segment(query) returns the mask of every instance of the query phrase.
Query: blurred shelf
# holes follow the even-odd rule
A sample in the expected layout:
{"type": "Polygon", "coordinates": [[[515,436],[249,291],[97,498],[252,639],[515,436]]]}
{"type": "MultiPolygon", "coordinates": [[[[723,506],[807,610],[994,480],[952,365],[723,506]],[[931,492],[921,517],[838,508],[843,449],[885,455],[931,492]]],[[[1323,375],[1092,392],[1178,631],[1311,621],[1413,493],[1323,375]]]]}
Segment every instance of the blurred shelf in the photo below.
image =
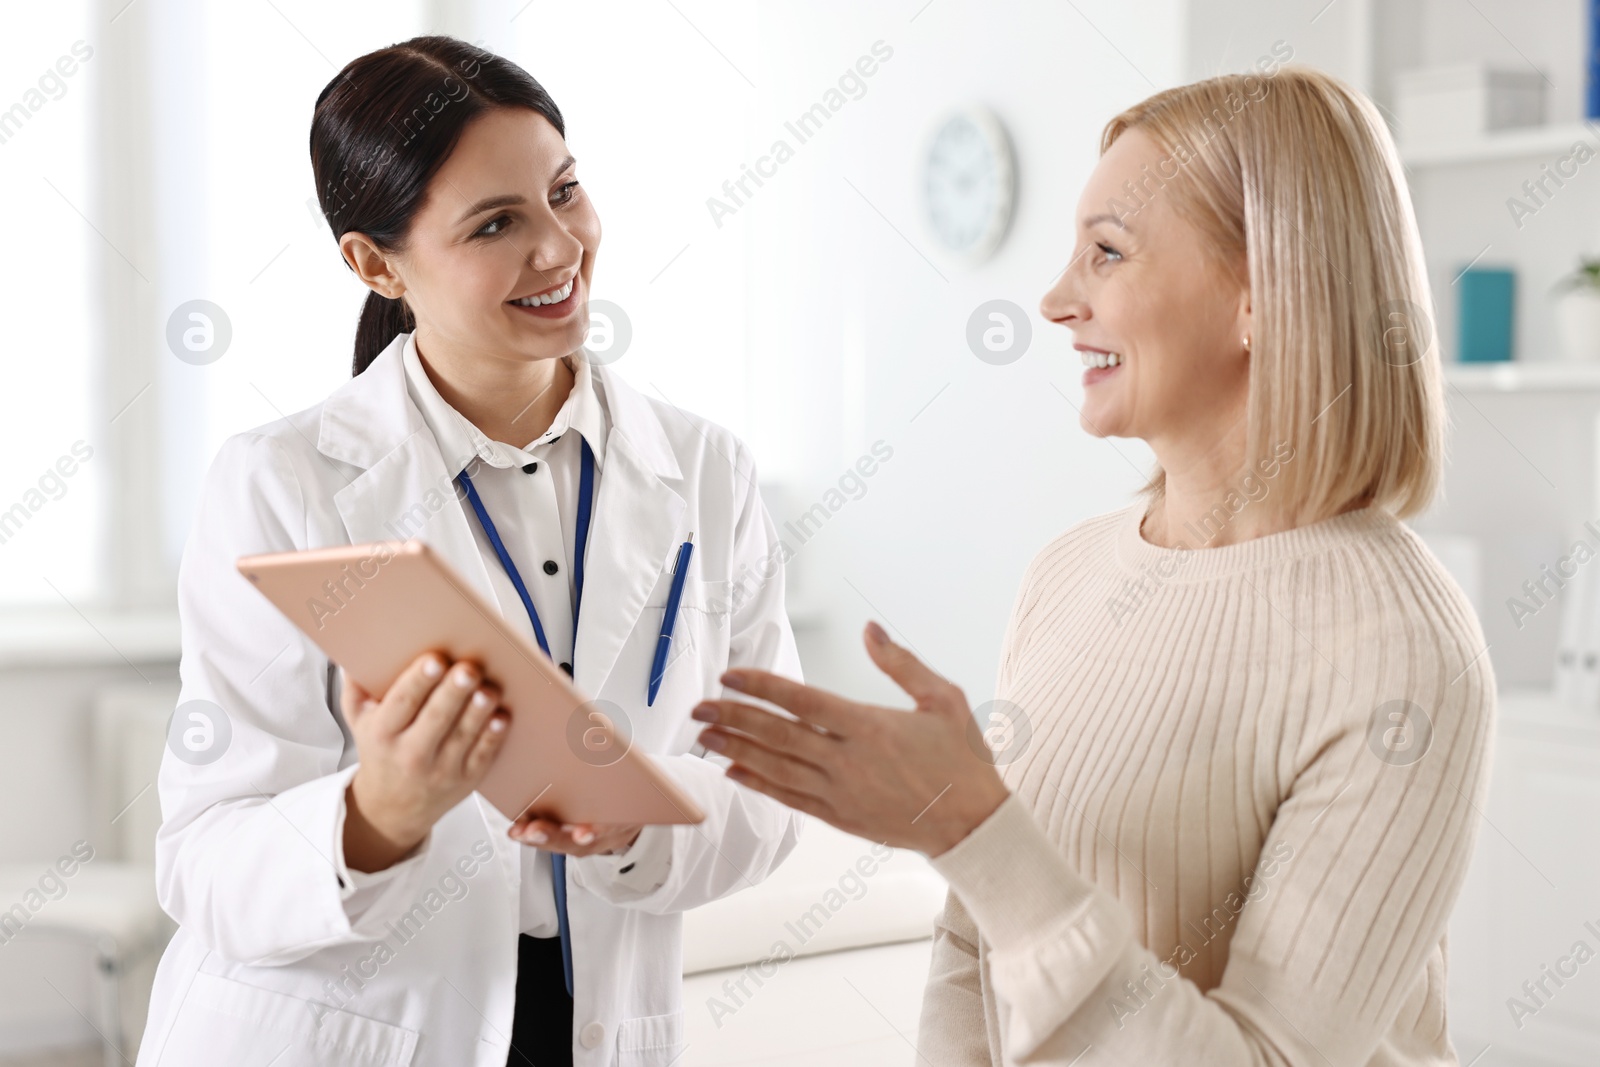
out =
{"type": "Polygon", "coordinates": [[[1600,362],[1584,363],[1551,361],[1464,364],[1460,363],[1444,363],[1445,381],[1465,392],[1535,392],[1600,390],[1600,362]]]}
{"type": "Polygon", "coordinates": [[[1401,147],[1402,160],[1407,166],[1428,167],[1464,163],[1488,162],[1530,157],[1565,155],[1575,142],[1584,141],[1592,149],[1600,152],[1600,129],[1583,122],[1507,130],[1474,138],[1438,144],[1401,147]]]}
{"type": "Polygon", "coordinates": [[[44,607],[35,609],[15,609],[0,613],[0,669],[111,665],[178,660],[181,646],[177,610],[121,611],[86,609],[84,615],[68,608],[44,607]]]}
{"type": "MultiPolygon", "coordinates": [[[[179,619],[176,610],[152,610],[136,611],[86,608],[83,615],[69,608],[46,607],[0,610],[0,670],[26,668],[116,665],[132,663],[177,662],[181,652],[179,619]]],[[[804,631],[821,628],[826,622],[826,605],[802,600],[787,608],[793,630],[804,631]]]]}

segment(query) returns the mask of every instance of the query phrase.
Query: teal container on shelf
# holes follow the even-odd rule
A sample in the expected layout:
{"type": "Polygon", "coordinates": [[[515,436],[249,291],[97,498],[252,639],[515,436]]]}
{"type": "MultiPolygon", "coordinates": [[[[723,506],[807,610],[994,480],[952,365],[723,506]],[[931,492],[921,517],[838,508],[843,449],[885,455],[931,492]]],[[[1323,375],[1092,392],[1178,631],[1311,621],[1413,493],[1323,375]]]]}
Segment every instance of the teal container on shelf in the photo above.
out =
{"type": "Polygon", "coordinates": [[[1469,268],[1462,273],[1457,282],[1459,306],[1459,361],[1473,363],[1510,361],[1513,357],[1514,274],[1511,270],[1494,268],[1469,268]]]}

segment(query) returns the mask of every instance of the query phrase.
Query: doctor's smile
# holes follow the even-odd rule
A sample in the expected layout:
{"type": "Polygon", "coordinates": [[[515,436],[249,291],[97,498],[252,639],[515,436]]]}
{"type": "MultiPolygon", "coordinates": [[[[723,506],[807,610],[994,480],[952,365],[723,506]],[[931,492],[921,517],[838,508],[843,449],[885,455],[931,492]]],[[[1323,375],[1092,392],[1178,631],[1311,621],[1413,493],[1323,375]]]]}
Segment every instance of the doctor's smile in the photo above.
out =
{"type": "MultiPolygon", "coordinates": [[[[587,42],[539,37],[566,111],[518,62],[453,36],[427,35],[358,55],[321,86],[302,118],[326,231],[315,248],[362,300],[350,336],[317,350],[336,374],[298,410],[229,427],[205,472],[177,573],[180,709],[219,708],[226,741],[205,758],[168,740],[153,858],[159,906],[177,925],[155,974],[137,1062],[144,1067],[686,1067],[690,1063],[792,1062],[774,1040],[712,1053],[704,1017],[826,1029],[845,1014],[783,1004],[805,984],[921,1005],[878,1046],[845,1033],[851,1063],[1436,1067],[1457,1062],[1445,1015],[1446,929],[1468,871],[1495,728],[1496,681],[1468,596],[1407,522],[1435,500],[1446,467],[1443,371],[1436,351],[1395,364],[1371,329],[1373,307],[1433,305],[1409,187],[1378,106],[1359,89],[1266,55],[1249,74],[1222,74],[1101,110],[1067,99],[1050,106],[1095,114],[1096,139],[1073,136],[1075,198],[1055,180],[1022,185],[1044,222],[1020,234],[1012,273],[973,274],[1007,234],[1018,156],[999,118],[976,106],[934,129],[921,176],[930,232],[968,269],[963,284],[1033,277],[1029,292],[996,292],[964,318],[979,363],[908,384],[879,346],[870,301],[926,280],[893,219],[895,185],[865,179],[838,195],[875,228],[827,250],[849,272],[839,280],[844,316],[797,324],[769,312],[794,281],[770,264],[744,290],[707,265],[740,241],[793,252],[832,201],[795,196],[829,152],[885,154],[865,105],[835,115],[878,68],[867,54],[795,120],[818,138],[730,227],[748,232],[699,241],[701,279],[664,271],[631,187],[665,181],[619,136],[587,42]],[[668,291],[620,371],[599,340],[609,296],[668,291]],[[813,463],[818,470],[929,412],[895,449],[878,440],[807,508],[769,479],[813,463]],[[751,439],[666,399],[781,396],[783,417],[754,417],[751,439]],[[1140,484],[1114,461],[1093,470],[1125,482],[1054,479],[1079,458],[1135,438],[1149,450],[1140,484]],[[922,946],[910,987],[843,951],[922,946]],[[1035,327],[1070,343],[1077,362],[1020,363],[1035,327]],[[1397,755],[1383,709],[1425,726],[1426,741],[1397,755]],[[598,270],[605,206],[629,261],[598,270]],[[704,972],[742,967],[701,1010],[693,982],[704,972]],[[1004,424],[960,422],[971,399],[1018,415],[1004,424]],[[953,508],[989,522],[953,545],[953,508]],[[752,351],[731,376],[713,349],[752,351]]],[[[680,57],[680,85],[627,85],[628,109],[730,122],[698,94],[708,75],[680,57]]],[[[923,108],[908,58],[884,75],[883,107],[923,108]]],[[[722,35],[661,17],[693,49],[722,35]]],[[[741,45],[703,66],[733,85],[741,45]]]]}
{"type": "Polygon", "coordinates": [[[567,281],[545,291],[510,301],[511,305],[522,311],[530,312],[544,317],[561,318],[575,310],[581,301],[578,291],[580,280],[575,275],[567,281]]]}

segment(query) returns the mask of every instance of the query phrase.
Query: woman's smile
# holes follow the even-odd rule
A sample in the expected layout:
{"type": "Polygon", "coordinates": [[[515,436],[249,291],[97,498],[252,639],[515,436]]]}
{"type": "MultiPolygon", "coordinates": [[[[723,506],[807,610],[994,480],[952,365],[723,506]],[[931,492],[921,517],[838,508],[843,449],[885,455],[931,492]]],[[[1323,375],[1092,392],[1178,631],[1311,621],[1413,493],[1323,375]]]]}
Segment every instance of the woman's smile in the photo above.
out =
{"type": "Polygon", "coordinates": [[[581,275],[576,274],[560,286],[506,302],[517,311],[545,319],[563,319],[570,315],[583,301],[578,298],[581,287],[581,275]]]}
{"type": "Polygon", "coordinates": [[[1098,383],[1113,375],[1125,361],[1121,353],[1080,344],[1074,344],[1074,349],[1080,352],[1085,370],[1082,382],[1085,387],[1098,383]]]}

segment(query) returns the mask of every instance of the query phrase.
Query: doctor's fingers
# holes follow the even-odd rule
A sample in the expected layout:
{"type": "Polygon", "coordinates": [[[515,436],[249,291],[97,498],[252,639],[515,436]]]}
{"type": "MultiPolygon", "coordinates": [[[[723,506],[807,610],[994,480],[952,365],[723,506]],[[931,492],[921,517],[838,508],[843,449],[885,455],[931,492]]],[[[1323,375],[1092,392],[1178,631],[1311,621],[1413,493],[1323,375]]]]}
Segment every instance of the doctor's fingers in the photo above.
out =
{"type": "Polygon", "coordinates": [[[342,680],[341,693],[341,709],[347,723],[353,728],[363,715],[377,708],[380,702],[346,675],[341,673],[342,680]]]}
{"type": "Polygon", "coordinates": [[[495,708],[491,713],[483,727],[478,731],[466,752],[462,766],[466,780],[475,786],[487,773],[509,731],[509,714],[505,709],[495,708]]]}
{"type": "Polygon", "coordinates": [[[363,722],[365,731],[392,738],[406,729],[416,716],[418,711],[449,665],[449,661],[437,652],[428,652],[416,657],[390,685],[374,707],[364,704],[358,710],[361,714],[351,721],[352,727],[358,719],[363,722]]]}
{"type": "Polygon", "coordinates": [[[410,725],[405,728],[399,740],[402,745],[413,746],[422,753],[433,754],[440,751],[470,705],[470,699],[482,683],[481,671],[470,661],[459,661],[451,667],[426,696],[410,725]]]}
{"type": "Polygon", "coordinates": [[[713,724],[715,728],[732,731],[749,736],[770,749],[791,754],[821,768],[832,766],[839,757],[839,738],[807,723],[789,720],[767,710],[728,700],[704,701],[690,713],[695,720],[713,724]]]}
{"type": "MultiPolygon", "coordinates": [[[[491,717],[496,715],[499,708],[501,695],[498,688],[488,683],[481,685],[473,692],[453,729],[444,739],[439,749],[441,759],[448,763],[464,762],[481,735],[492,725],[491,717]]],[[[502,732],[506,725],[502,722],[496,732],[502,732]]]]}
{"type": "Polygon", "coordinates": [[[576,856],[592,855],[623,844],[636,832],[637,828],[617,825],[567,824],[537,816],[523,816],[508,829],[508,835],[521,843],[553,852],[576,856]]]}

